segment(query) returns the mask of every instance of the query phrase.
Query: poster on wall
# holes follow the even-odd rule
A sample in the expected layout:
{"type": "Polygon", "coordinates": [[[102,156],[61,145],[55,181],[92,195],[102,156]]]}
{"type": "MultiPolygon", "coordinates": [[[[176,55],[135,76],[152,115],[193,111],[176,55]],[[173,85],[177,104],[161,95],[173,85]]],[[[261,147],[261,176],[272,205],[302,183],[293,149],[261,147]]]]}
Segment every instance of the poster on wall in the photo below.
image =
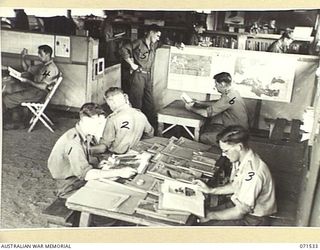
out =
{"type": "Polygon", "coordinates": [[[216,93],[212,79],[213,75],[212,68],[213,60],[213,56],[209,54],[207,50],[200,49],[194,48],[186,48],[182,50],[172,47],[171,48],[169,59],[168,87],[170,89],[179,90],[202,93],[216,93]]]}
{"type": "Polygon", "coordinates": [[[245,56],[238,55],[235,61],[235,65],[233,77],[234,86],[240,93],[242,97],[249,98],[275,101],[282,102],[290,102],[291,100],[294,79],[295,65],[295,61],[287,58],[276,58],[272,55],[256,56],[247,55],[245,56]]]}
{"type": "Polygon", "coordinates": [[[59,57],[64,57],[69,58],[70,56],[70,37],[64,36],[55,36],[55,55],[59,57]]]}

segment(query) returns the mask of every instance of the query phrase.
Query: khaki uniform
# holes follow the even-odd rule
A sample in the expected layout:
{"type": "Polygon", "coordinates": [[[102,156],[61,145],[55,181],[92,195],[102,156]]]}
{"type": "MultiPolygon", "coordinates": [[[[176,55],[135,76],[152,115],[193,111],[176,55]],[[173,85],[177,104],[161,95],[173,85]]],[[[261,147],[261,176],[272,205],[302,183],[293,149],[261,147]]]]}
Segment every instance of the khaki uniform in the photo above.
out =
{"type": "Polygon", "coordinates": [[[77,127],[69,130],[62,135],[58,140],[54,146],[48,159],[48,168],[53,178],[57,180],[57,184],[58,190],[57,196],[61,197],[65,197],[85,184],[84,179],[88,171],[94,167],[89,163],[89,154],[86,140],[80,131],[77,127]]]}
{"type": "Polygon", "coordinates": [[[277,211],[275,196],[275,189],[273,180],[270,172],[267,166],[260,158],[260,157],[251,150],[249,150],[245,157],[239,166],[234,165],[232,171],[230,179],[235,191],[231,198],[232,202],[236,205],[238,205],[244,209],[245,211],[249,211],[248,214],[259,217],[271,215],[277,211]]]}
{"type": "Polygon", "coordinates": [[[216,135],[226,127],[232,125],[240,125],[247,129],[249,128],[248,116],[246,107],[243,99],[237,90],[231,89],[227,94],[222,94],[220,99],[207,108],[208,117],[211,117],[211,120],[207,122],[201,132],[200,141],[207,144],[216,144],[216,135]]]}
{"type": "Polygon", "coordinates": [[[120,50],[120,56],[124,59],[132,58],[135,64],[139,65],[139,69],[133,72],[132,71],[130,82],[129,93],[128,93],[130,101],[133,107],[142,110],[147,117],[150,123],[155,127],[156,123],[156,114],[154,105],[152,75],[151,76],[152,69],[154,62],[158,43],[151,43],[149,48],[147,45],[145,39],[138,39],[130,43],[124,45],[120,50]]]}
{"type": "MultiPolygon", "coordinates": [[[[3,97],[3,101],[6,107],[10,109],[14,108],[18,106],[23,102],[37,102],[41,100],[46,96],[47,92],[32,86],[26,83],[19,83],[22,84],[27,84],[26,88],[22,89],[21,91],[8,94],[3,97]]],[[[59,74],[59,70],[55,64],[51,59],[50,61],[44,64],[40,64],[29,68],[27,71],[33,75],[33,81],[36,83],[46,83],[49,87],[59,74]]]]}
{"type": "Polygon", "coordinates": [[[107,117],[106,126],[104,130],[102,138],[99,143],[106,145],[109,151],[114,153],[121,154],[125,153],[134,145],[139,141],[145,132],[148,136],[153,136],[154,131],[147,119],[145,115],[139,110],[126,106],[121,109],[114,112],[107,117]]]}

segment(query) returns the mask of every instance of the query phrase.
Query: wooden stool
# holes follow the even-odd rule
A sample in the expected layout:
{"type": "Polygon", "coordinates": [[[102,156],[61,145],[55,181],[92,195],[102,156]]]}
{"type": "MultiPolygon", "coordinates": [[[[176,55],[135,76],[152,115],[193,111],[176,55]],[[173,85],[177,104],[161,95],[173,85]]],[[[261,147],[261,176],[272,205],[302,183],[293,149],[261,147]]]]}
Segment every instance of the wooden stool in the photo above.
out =
{"type": "Polygon", "coordinates": [[[48,227],[52,228],[61,227],[73,227],[78,226],[79,222],[80,213],[79,212],[68,209],[65,205],[66,199],[58,198],[54,201],[54,202],[45,209],[43,210],[42,214],[44,214],[47,220],[48,226],[48,227]]]}

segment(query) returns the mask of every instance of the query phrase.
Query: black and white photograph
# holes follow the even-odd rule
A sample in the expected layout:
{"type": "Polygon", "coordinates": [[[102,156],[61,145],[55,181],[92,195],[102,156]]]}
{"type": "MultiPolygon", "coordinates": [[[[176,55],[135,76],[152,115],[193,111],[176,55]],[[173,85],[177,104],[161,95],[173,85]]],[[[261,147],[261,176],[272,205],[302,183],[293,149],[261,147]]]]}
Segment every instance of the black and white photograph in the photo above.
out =
{"type": "Polygon", "coordinates": [[[200,9],[80,8],[0,7],[1,26],[2,152],[1,187],[1,229],[142,228],[226,228],[312,228],[320,226],[320,67],[320,9],[215,9],[200,9]]]}

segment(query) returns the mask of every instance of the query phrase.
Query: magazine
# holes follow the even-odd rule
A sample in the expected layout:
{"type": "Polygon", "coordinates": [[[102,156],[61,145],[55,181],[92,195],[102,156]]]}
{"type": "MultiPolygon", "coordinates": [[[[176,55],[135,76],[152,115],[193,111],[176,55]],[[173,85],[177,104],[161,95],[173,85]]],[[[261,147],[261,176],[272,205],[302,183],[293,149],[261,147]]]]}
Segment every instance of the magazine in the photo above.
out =
{"type": "Polygon", "coordinates": [[[22,73],[18,71],[9,66],[8,69],[10,77],[11,76],[19,80],[19,81],[23,81],[21,80],[24,79],[21,74],[22,73]]]}
{"type": "Polygon", "coordinates": [[[204,218],[205,211],[204,213],[204,202],[205,198],[202,192],[200,191],[198,186],[177,181],[171,180],[166,179],[161,186],[161,198],[159,204],[159,209],[165,209],[185,211],[204,218]]]}

